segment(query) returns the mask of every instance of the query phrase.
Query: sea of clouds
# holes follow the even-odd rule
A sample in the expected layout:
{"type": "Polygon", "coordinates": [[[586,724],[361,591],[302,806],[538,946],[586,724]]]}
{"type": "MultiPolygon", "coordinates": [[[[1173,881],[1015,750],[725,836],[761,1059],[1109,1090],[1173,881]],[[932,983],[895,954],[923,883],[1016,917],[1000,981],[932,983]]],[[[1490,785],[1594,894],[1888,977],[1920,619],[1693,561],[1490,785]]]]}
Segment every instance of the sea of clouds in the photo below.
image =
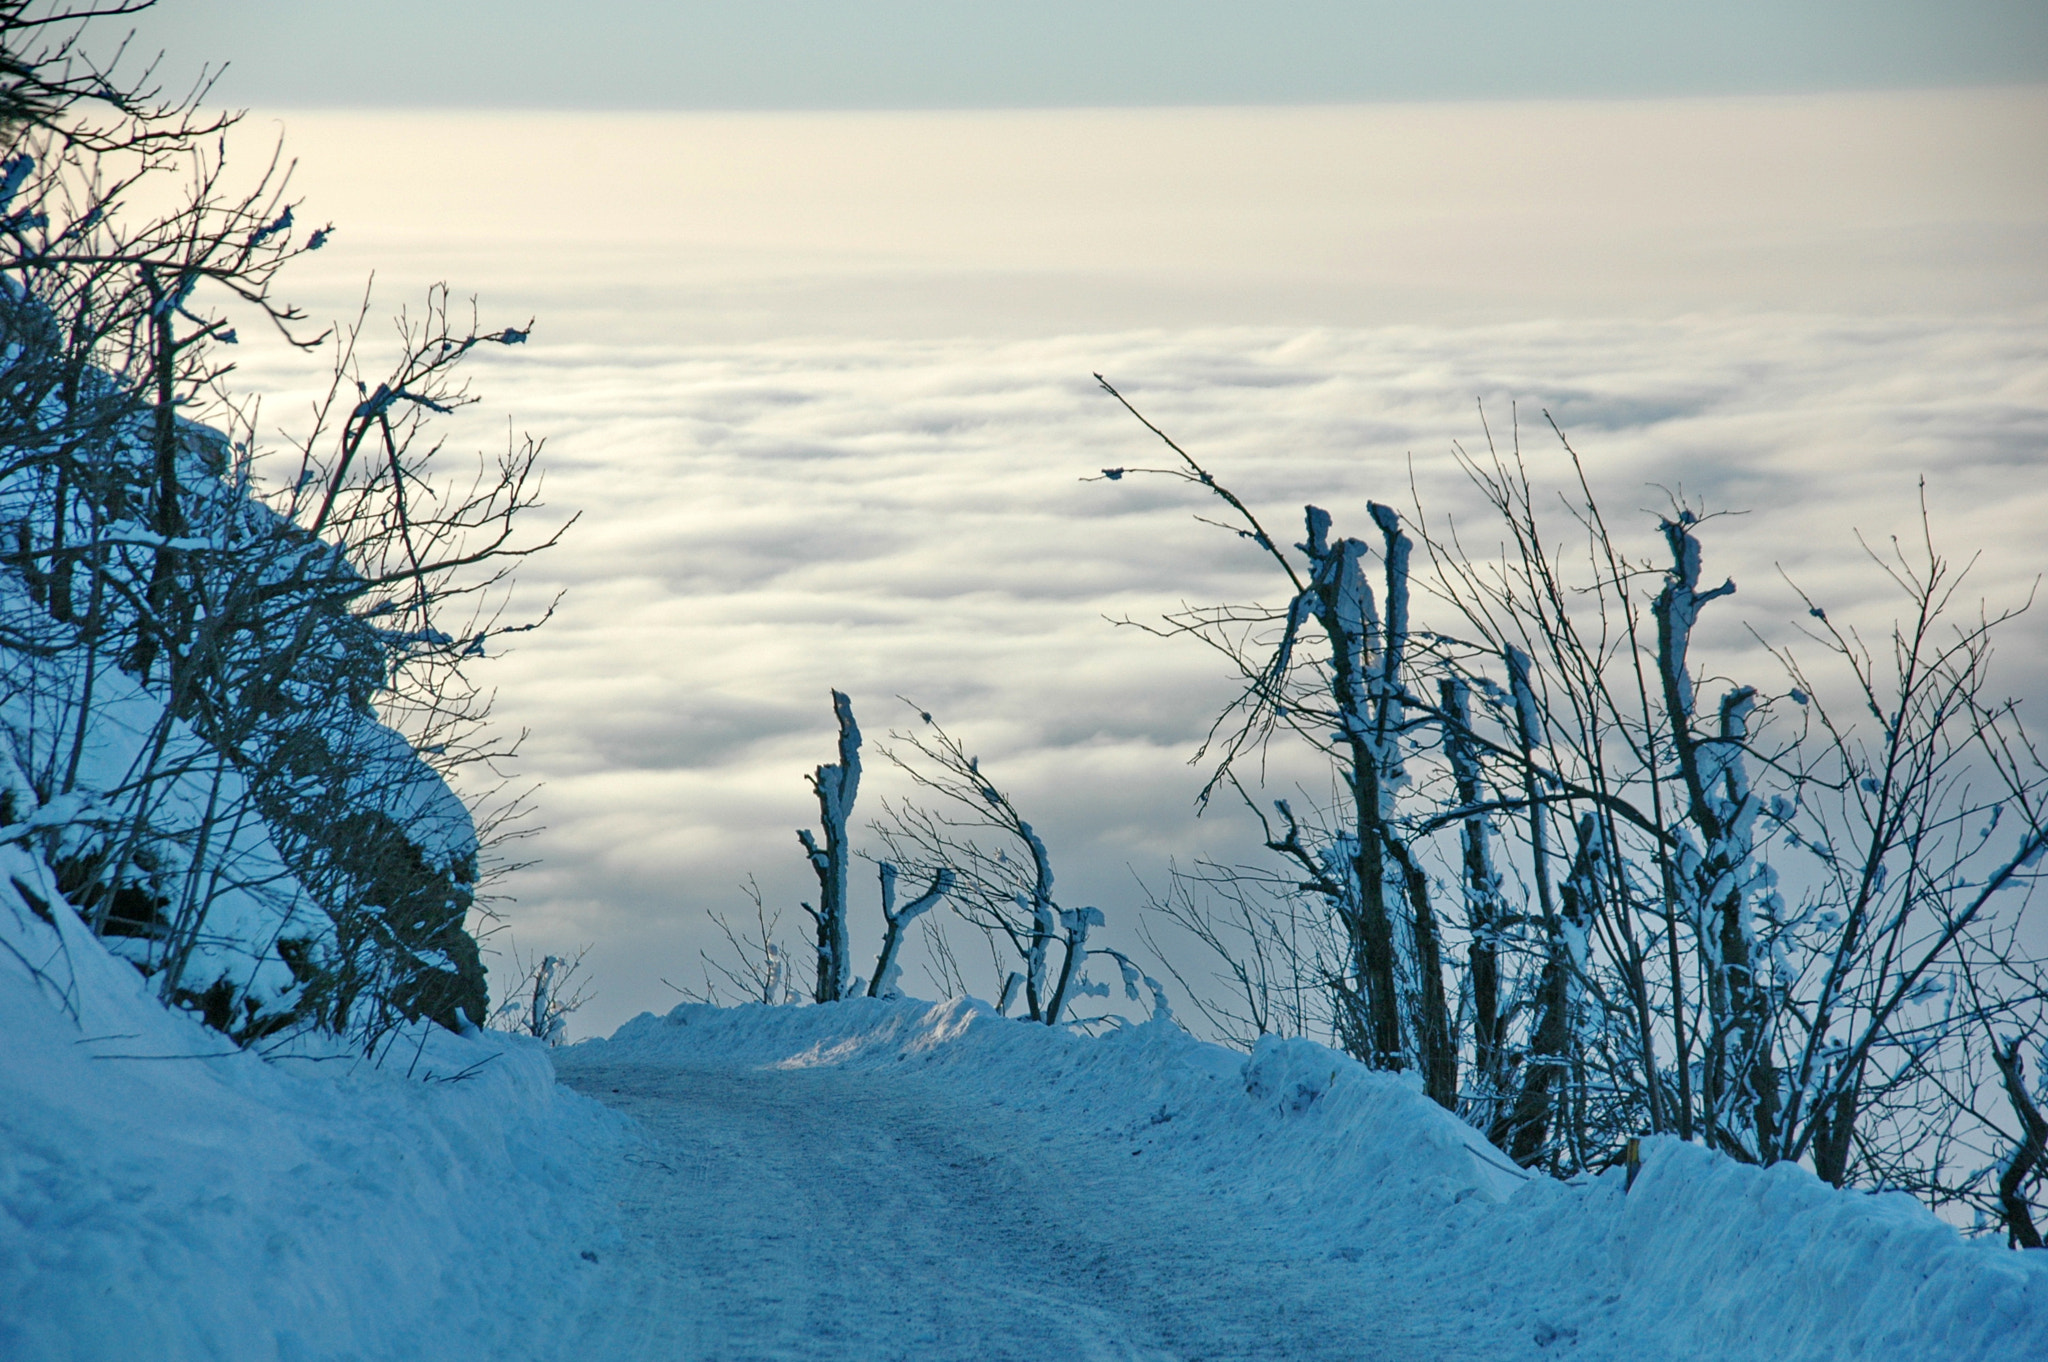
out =
{"type": "MultiPolygon", "coordinates": [[[[303,168],[304,215],[342,229],[294,288],[318,316],[347,312],[374,266],[381,311],[443,277],[482,294],[487,323],[539,321],[528,346],[483,356],[475,375],[487,403],[450,434],[489,449],[514,425],[547,436],[547,515],[581,514],[562,546],[523,570],[516,608],[564,595],[555,619],[483,670],[507,730],[530,729],[518,775],[540,783],[541,822],[503,914],[520,951],[590,947],[597,996],[573,1029],[590,1035],[703,982],[696,953],[718,942],[705,910],[752,916],[738,885],[753,874],[793,943],[812,882],[792,833],[816,815],[803,775],[833,753],[828,687],[849,691],[871,739],[867,811],[903,788],[874,750],[921,705],[965,740],[1053,846],[1064,901],[1099,903],[1120,946],[1172,857],[1253,855],[1251,829],[1228,809],[1193,818],[1202,772],[1187,762],[1232,682],[1213,654],[1110,624],[1198,603],[1279,599],[1277,578],[1251,547],[1193,519],[1214,509],[1166,480],[1088,481],[1103,468],[1162,463],[1169,453],[1094,383],[1100,371],[1283,531],[1312,499],[1358,534],[1369,498],[1456,518],[1474,553],[1494,547],[1452,451],[1521,447],[1541,488],[1570,476],[1549,419],[1567,432],[1624,541],[1647,558],[1672,499],[1733,514],[1709,526],[1707,572],[1739,583],[1701,632],[1700,656],[1731,678],[1781,685],[1759,643],[1797,643],[1795,581],[1839,612],[1881,627],[1888,585],[1857,545],[1919,535],[1919,479],[1939,547],[1976,564],[1970,601],[2023,602],[2048,559],[2048,170],[2035,155],[2048,115],[2040,90],[1649,103],[899,115],[278,114],[303,168]]],[[[240,380],[267,394],[265,425],[291,430],[318,365],[251,341],[240,380]]],[[[2004,687],[2048,703],[2048,629],[2026,618],[2001,653],[2004,687]]],[[[961,939],[971,985],[995,988],[987,959],[961,939]]],[[[879,926],[868,886],[859,891],[862,941],[879,926]]]]}

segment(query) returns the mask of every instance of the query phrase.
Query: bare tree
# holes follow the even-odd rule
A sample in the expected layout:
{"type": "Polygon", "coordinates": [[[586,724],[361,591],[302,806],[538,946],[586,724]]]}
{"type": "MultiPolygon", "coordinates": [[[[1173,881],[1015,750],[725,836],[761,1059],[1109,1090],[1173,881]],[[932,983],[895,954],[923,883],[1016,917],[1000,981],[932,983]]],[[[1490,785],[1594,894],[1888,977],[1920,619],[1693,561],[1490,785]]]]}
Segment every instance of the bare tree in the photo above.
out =
{"type": "Polygon", "coordinates": [[[23,680],[48,710],[24,752],[38,802],[88,799],[106,811],[50,853],[63,892],[174,1000],[245,1038],[301,1017],[358,1033],[370,1047],[396,1020],[423,1015],[461,1026],[485,1016],[482,966],[465,922],[479,877],[471,820],[431,773],[504,754],[480,732],[489,707],[462,670],[493,638],[530,626],[500,619],[506,569],[554,537],[514,535],[512,522],[538,506],[533,441],[452,480],[421,423],[470,401],[455,372],[479,344],[523,342],[526,329],[460,330],[438,289],[419,320],[401,320],[400,363],[373,392],[358,365],[359,320],[338,345],[333,384],[296,452],[297,480],[263,504],[254,409],[238,406],[227,387],[238,326],[266,325],[306,348],[326,340],[274,292],[280,270],[331,232],[300,227],[280,155],[231,171],[226,132],[235,118],[203,111],[204,75],[184,98],[161,99],[148,69],[131,81],[87,58],[81,26],[144,7],[0,4],[0,123],[8,138],[0,198],[0,552],[34,604],[6,622],[36,675],[23,680]],[[256,997],[206,963],[250,927],[223,922],[221,904],[239,896],[270,901],[271,936],[231,943],[297,979],[291,1006],[256,997]],[[99,735],[139,688],[154,715],[128,771],[88,776],[99,735]],[[151,216],[130,210],[148,190],[171,205],[151,216]]]}
{"type": "Polygon", "coordinates": [[[851,948],[849,919],[848,870],[854,854],[848,827],[855,806],[861,771],[859,755],[862,740],[849,697],[835,689],[831,693],[838,734],[839,763],[820,765],[809,779],[820,807],[823,844],[806,828],[796,833],[820,884],[819,905],[801,905],[813,921],[818,973],[813,999],[821,1004],[850,996],[899,997],[900,955],[906,929],[951,892],[955,878],[949,869],[936,868],[926,891],[899,907],[896,901],[897,865],[885,860],[877,863],[884,934],[873,973],[867,980],[850,979],[851,948]]]}
{"type": "Polygon", "coordinates": [[[492,1013],[492,1028],[523,1034],[555,1047],[566,1043],[568,1018],[590,1000],[586,983],[577,980],[588,946],[571,958],[548,954],[520,965],[514,956],[518,972],[507,992],[506,1000],[492,1013]]]}
{"type": "Polygon", "coordinates": [[[885,861],[878,864],[884,931],[883,940],[867,991],[869,997],[887,998],[900,996],[900,953],[906,928],[948,895],[954,884],[954,874],[949,868],[939,867],[926,891],[899,908],[896,902],[896,883],[899,873],[895,865],[885,861]]]}
{"type": "Polygon", "coordinates": [[[722,986],[733,989],[740,1000],[774,1006],[797,1002],[800,996],[789,954],[777,934],[781,914],[770,913],[757,883],[750,875],[741,889],[753,906],[755,922],[751,929],[735,928],[730,919],[719,910],[708,910],[708,915],[723,937],[730,957],[722,960],[708,951],[700,951],[705,986],[698,991],[662,981],[689,1001],[721,1006],[722,986]]]}
{"type": "Polygon", "coordinates": [[[935,890],[942,884],[957,914],[988,940],[1001,982],[997,1007],[1004,1012],[1021,996],[1027,1020],[1059,1025],[1079,996],[1107,996],[1107,986],[1087,977],[1088,959],[1098,956],[1117,962],[1128,999],[1138,1000],[1140,983],[1153,990],[1155,1016],[1170,1016],[1162,989],[1118,951],[1089,945],[1089,933],[1106,920],[1097,906],[1064,907],[1055,897],[1053,861],[1044,841],[1003,790],[981,770],[981,762],[927,712],[906,701],[919,716],[919,728],[890,734],[895,746],[884,752],[923,791],[939,800],[936,809],[907,801],[885,808],[885,818],[875,829],[893,860],[932,876],[935,890]],[[977,838],[995,838],[992,848],[977,838]]]}
{"type": "Polygon", "coordinates": [[[1108,481],[1146,472],[1188,482],[1230,509],[1226,527],[1280,569],[1285,605],[1186,608],[1151,630],[1206,642],[1244,683],[1210,735],[1211,786],[1238,792],[1292,883],[1235,867],[1179,878],[1164,910],[1217,954],[1248,1008],[1220,1014],[1241,1032],[1266,1028],[1272,999],[1302,986],[1328,990],[1330,1035],[1369,1064],[1422,1070],[1426,1085],[1522,1162],[1566,1173],[1605,1165],[1632,1135],[1667,1130],[1752,1162],[1804,1159],[1827,1181],[1908,1188],[1937,1205],[1970,1205],[2024,1242],[2022,1190],[2040,1177],[2019,1047],[1989,1037],[2043,1034],[2048,974],[2020,948],[2017,927],[2048,842],[2048,772],[2011,704],[1990,691],[1991,639],[2020,612],[1962,614],[1959,572],[1934,547],[1923,502],[1919,543],[1870,555],[1898,591],[1900,617],[1879,649],[1809,599],[1805,642],[1777,647],[1783,692],[1724,682],[1712,702],[1691,642],[1701,611],[1734,595],[1733,580],[1708,586],[1702,531],[1712,518],[1679,503],[1657,522],[1662,560],[1633,558],[1617,544],[1568,441],[1563,542],[1539,508],[1519,445],[1459,456],[1506,547],[1499,557],[1466,553],[1456,525],[1371,507],[1379,544],[1336,538],[1328,514],[1309,506],[1297,564],[1242,499],[1147,421],[1176,457],[1166,467],[1105,469],[1108,481]],[[1255,796],[1242,759],[1285,735],[1325,755],[1344,799],[1330,810],[1255,796]],[[1240,906],[1277,889],[1318,905],[1348,946],[1340,969],[1281,940],[1281,916],[1240,906]],[[1409,623],[1411,538],[1427,558],[1413,591],[1438,618],[1409,623]],[[1445,886],[1464,903],[1461,918],[1435,910],[1445,886]],[[1297,973],[1280,988],[1263,980],[1275,960],[1297,973]],[[1242,929],[1217,932],[1217,903],[1242,929]]]}
{"type": "Polygon", "coordinates": [[[1246,688],[1218,725],[1232,721],[1208,789],[1226,783],[1243,794],[1234,774],[1237,758],[1284,728],[1329,755],[1345,798],[1323,821],[1302,818],[1289,800],[1274,801],[1271,814],[1244,796],[1261,823],[1267,848],[1293,862],[1304,889],[1322,898],[1347,937],[1349,959],[1327,982],[1338,998],[1338,1033],[1346,1049],[1380,1068],[1420,1068],[1429,1095],[1446,1106],[1457,1105],[1457,1054],[1443,982],[1441,935],[1429,881],[1396,814],[1398,792],[1411,781],[1402,749],[1415,727],[1402,677],[1410,661],[1409,564],[1412,546],[1395,511],[1376,503],[1369,508],[1381,538],[1385,619],[1381,617],[1366,570],[1373,549],[1362,539],[1332,537],[1332,517],[1318,506],[1307,507],[1299,567],[1248,507],[1097,375],[1098,382],[1167,445],[1178,461],[1163,468],[1105,469],[1112,481],[1133,473],[1166,476],[1201,487],[1232,509],[1236,530],[1279,568],[1292,594],[1284,609],[1197,608],[1169,617],[1165,632],[1201,638],[1233,657],[1246,688]],[[1265,621],[1278,628],[1269,642],[1240,629],[1265,621]]]}
{"type": "Polygon", "coordinates": [[[1246,1050],[1261,1036],[1332,1035],[1335,1031],[1333,980],[1340,976],[1348,951],[1329,915],[1310,908],[1297,881],[1268,864],[1223,864],[1200,860],[1190,868],[1171,867],[1163,888],[1147,893],[1147,919],[1165,921],[1204,947],[1214,962],[1208,984],[1200,986],[1181,972],[1174,950],[1159,941],[1149,920],[1140,921],[1139,934],[1213,1031],[1246,1050]]]}
{"type": "Polygon", "coordinates": [[[2048,1166],[2048,1122],[2027,1085],[2019,1038],[2013,1037],[1992,1052],[2005,1093],[2020,1127],[2017,1145],[1997,1181],[1998,1202],[2012,1243],[2019,1248],[2043,1248],[2042,1238],[2034,1223],[2027,1190],[2039,1182],[2048,1166]]]}
{"type": "Polygon", "coordinates": [[[821,1003],[840,1000],[851,990],[847,895],[848,869],[851,852],[848,825],[858,792],[861,738],[848,696],[833,689],[832,702],[839,733],[837,764],[821,764],[809,779],[819,806],[824,841],[822,847],[807,828],[796,833],[819,882],[819,905],[802,905],[813,921],[818,974],[813,999],[821,1003]]]}

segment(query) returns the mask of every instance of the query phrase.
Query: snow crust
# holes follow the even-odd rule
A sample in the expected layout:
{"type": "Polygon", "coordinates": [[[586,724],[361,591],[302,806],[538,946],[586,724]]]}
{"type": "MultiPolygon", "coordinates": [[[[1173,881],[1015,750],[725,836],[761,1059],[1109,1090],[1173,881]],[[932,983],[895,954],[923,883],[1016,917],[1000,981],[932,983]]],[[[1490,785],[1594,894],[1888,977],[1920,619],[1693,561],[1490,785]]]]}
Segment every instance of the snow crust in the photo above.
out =
{"type": "MultiPolygon", "coordinates": [[[[454,1034],[424,1021],[396,1036],[377,1064],[308,1042],[266,1059],[154,1000],[133,967],[107,952],[59,899],[46,923],[9,892],[0,894],[0,1179],[0,1358],[21,1362],[67,1359],[507,1359],[536,1356],[559,1314],[575,1307],[589,1263],[580,1255],[604,1229],[596,1200],[603,1154],[626,1139],[624,1119],[555,1084],[544,1046],[500,1033],[454,1034]]],[[[1,847],[0,885],[32,857],[1,847]]]]}
{"type": "Polygon", "coordinates": [[[1065,1157],[1141,1160],[1150,1173],[1268,1220],[1336,1263],[1376,1261],[1381,1280],[1441,1305],[1448,1326],[1460,1315],[1507,1317],[1520,1348],[1580,1357],[1760,1359],[2016,1359],[2048,1356],[2048,1257],[1963,1238],[1907,1196],[1837,1192],[1793,1164],[1760,1170],[1670,1138],[1647,1140],[1633,1187],[1621,1167],[1573,1186],[1526,1175],[1402,1077],[1374,1072],[1312,1041],[1265,1039],[1250,1057],[1193,1039],[1170,1024],[1144,1024],[1095,1038],[1002,1018],[971,999],[941,1004],[860,999],[824,1007],[679,1007],[662,1017],[644,1013],[606,1040],[573,1047],[568,1062],[667,1064],[682,1068],[831,1066],[890,1082],[942,1086],[953,1098],[1007,1106],[1025,1139],[1045,1139],[1065,1157]]]}

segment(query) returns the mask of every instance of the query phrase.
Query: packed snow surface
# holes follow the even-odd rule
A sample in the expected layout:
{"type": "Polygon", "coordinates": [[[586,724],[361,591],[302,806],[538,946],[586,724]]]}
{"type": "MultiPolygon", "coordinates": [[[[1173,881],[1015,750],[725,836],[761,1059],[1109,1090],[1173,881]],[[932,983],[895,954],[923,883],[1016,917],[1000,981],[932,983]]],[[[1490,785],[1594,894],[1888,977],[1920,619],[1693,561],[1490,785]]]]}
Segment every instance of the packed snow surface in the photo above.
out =
{"type": "Polygon", "coordinates": [[[616,1174],[621,1219],[578,1332],[586,1355],[626,1358],[1381,1358],[2022,1359],[2048,1356],[2048,1257],[1964,1240],[1907,1197],[1838,1193],[1797,1168],[1751,1169],[1674,1140],[1651,1140],[1632,1188],[1622,1168],[1574,1186],[1526,1175],[1410,1085],[1307,1041],[1265,1041],[1249,1059],[1157,1022],[1094,1038],[1000,1018],[983,1004],[858,1001],[823,1007],[683,1007],[557,1054],[561,1078],[638,1118],[645,1137],[616,1174]]]}

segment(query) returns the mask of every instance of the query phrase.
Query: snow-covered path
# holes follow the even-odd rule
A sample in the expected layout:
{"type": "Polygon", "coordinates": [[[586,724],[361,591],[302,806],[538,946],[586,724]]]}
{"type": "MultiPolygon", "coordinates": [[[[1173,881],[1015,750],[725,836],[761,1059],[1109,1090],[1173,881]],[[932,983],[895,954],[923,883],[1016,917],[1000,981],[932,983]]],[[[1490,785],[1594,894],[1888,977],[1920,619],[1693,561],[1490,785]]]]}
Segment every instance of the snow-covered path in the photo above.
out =
{"type": "Polygon", "coordinates": [[[1140,1359],[1499,1358],[1536,1353],[1529,1335],[1395,1298],[1365,1249],[1307,1253],[1290,1234],[1147,1167],[1144,1133],[1110,1151],[989,1102],[977,1108],[918,1078],[823,1067],[690,1069],[567,1053],[559,1061],[561,1080],[640,1120],[649,1137],[620,1176],[621,1238],[604,1250],[582,1336],[567,1353],[622,1359],[1140,1359]]]}
{"type": "MultiPolygon", "coordinates": [[[[25,1362],[386,1362],[742,1362],[746,1359],[1342,1359],[1618,1362],[2017,1362],[2048,1357],[2048,1257],[1964,1239],[1904,1196],[1836,1192],[1793,1165],[1754,1169],[1667,1137],[1651,1139],[1632,1188],[1621,1169],[1570,1184],[1525,1175],[1415,1086],[1304,1040],[1263,1040],[1250,1056],[1201,1043],[1161,1020],[1094,1037],[1003,1019],[983,1003],[860,1000],[823,1007],[681,1007],[568,1049],[423,1025],[389,1068],[228,1054],[189,1016],[168,1012],[88,936],[75,954],[83,1016],[65,1017],[12,955],[0,956],[0,1254],[0,1358],[25,1362]]],[[[0,944],[53,930],[25,908],[0,915],[0,944]]]]}
{"type": "Polygon", "coordinates": [[[571,1250],[577,1292],[549,1313],[550,1356],[702,1362],[754,1359],[1183,1359],[1552,1362],[2007,1362],[2048,1356],[2048,1260],[1959,1236],[1905,1197],[1839,1193],[1793,1165],[1753,1169],[1664,1136],[1649,1140],[1633,1186],[1620,1168],[1569,1184],[1527,1175],[1398,1075],[1375,1073],[1308,1040],[1264,1039],[1250,1056],[1204,1044],[1159,1021],[1094,1038],[1001,1018],[983,1003],[856,1000],[827,1007],[681,1007],[552,1054],[560,1081],[634,1119],[633,1136],[592,1151],[603,1200],[571,1250]]]}

